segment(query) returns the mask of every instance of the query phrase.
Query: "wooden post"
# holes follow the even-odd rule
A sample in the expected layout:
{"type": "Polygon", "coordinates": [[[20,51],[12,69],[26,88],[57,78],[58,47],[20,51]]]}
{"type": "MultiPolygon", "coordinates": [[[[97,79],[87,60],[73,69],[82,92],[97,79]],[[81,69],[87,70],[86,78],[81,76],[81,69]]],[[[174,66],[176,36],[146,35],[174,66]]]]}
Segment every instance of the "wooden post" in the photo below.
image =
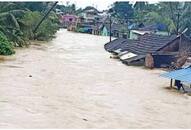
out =
{"type": "Polygon", "coordinates": [[[173,79],[171,79],[170,84],[170,88],[172,88],[173,79]]]}

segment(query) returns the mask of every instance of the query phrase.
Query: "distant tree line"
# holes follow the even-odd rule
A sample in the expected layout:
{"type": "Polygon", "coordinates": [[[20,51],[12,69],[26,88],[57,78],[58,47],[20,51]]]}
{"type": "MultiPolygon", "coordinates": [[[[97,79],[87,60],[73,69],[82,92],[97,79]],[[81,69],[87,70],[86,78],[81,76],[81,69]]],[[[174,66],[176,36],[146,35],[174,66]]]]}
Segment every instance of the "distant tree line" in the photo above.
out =
{"type": "Polygon", "coordinates": [[[59,9],[65,14],[76,14],[77,15],[82,12],[83,9],[81,8],[77,9],[75,4],[70,4],[69,0],[67,3],[66,1],[66,5],[59,5],[58,3],[57,8],[58,9],[59,9]]]}
{"type": "Polygon", "coordinates": [[[161,2],[154,4],[150,4],[147,2],[136,2],[135,4],[131,4],[128,2],[115,2],[109,10],[109,12],[113,17],[117,18],[122,21],[126,22],[143,23],[147,24],[158,23],[162,23],[166,25],[167,25],[167,30],[169,33],[173,33],[177,34],[180,33],[187,28],[189,30],[185,33],[189,36],[191,36],[191,2],[161,2]]]}

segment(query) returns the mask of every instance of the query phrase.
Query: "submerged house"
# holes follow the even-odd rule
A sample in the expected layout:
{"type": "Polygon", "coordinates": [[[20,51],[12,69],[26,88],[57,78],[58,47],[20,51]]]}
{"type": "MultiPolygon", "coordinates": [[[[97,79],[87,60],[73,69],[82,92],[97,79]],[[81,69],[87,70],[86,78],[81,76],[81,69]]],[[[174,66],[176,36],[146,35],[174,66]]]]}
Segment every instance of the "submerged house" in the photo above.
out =
{"type": "Polygon", "coordinates": [[[67,28],[72,25],[76,24],[78,20],[78,16],[74,15],[65,14],[67,15],[62,15],[60,19],[61,25],[62,23],[62,27],[67,28]]]}
{"type": "Polygon", "coordinates": [[[167,31],[166,33],[167,27],[167,26],[163,24],[159,23],[155,23],[157,24],[145,25],[142,24],[138,26],[140,27],[135,28],[131,28],[130,33],[130,37],[128,38],[132,39],[136,39],[140,36],[144,35],[145,34],[151,34],[166,35],[167,37],[168,33],[167,31]]]}
{"type": "Polygon", "coordinates": [[[77,31],[81,33],[85,33],[92,34],[93,28],[94,25],[88,24],[81,24],[78,28],[78,30],[77,31]]]}
{"type": "MultiPolygon", "coordinates": [[[[113,23],[111,25],[111,36],[115,37],[119,38],[117,37],[122,37],[127,38],[127,33],[128,27],[123,24],[119,24],[113,23]]],[[[110,24],[109,23],[105,23],[105,25],[104,23],[101,29],[101,35],[104,36],[110,36],[110,24]]]]}
{"type": "Polygon", "coordinates": [[[101,35],[101,29],[103,26],[104,20],[105,22],[105,17],[104,12],[99,12],[96,8],[89,6],[87,7],[81,12],[80,17],[81,19],[79,23],[78,22],[78,27],[77,31],[79,32],[92,34],[97,35],[101,35]]]}
{"type": "Polygon", "coordinates": [[[187,52],[191,52],[191,40],[184,35],[183,34],[178,36],[174,35],[170,36],[165,36],[153,34],[144,34],[144,35],[135,40],[133,39],[125,39],[121,38],[113,40],[113,41],[108,43],[104,45],[105,50],[109,52],[119,56],[120,60],[124,63],[130,65],[145,65],[150,68],[157,67],[166,67],[170,66],[172,62],[176,62],[176,57],[179,53],[187,51],[187,52]]]}
{"type": "Polygon", "coordinates": [[[84,19],[84,22],[87,23],[95,24],[96,21],[99,20],[99,12],[96,8],[89,6],[87,7],[82,11],[81,15],[84,19]]]}
{"type": "Polygon", "coordinates": [[[129,30],[136,30],[136,29],[145,27],[146,26],[142,23],[136,24],[138,23],[133,23],[129,22],[128,27],[129,30]]]}
{"type": "Polygon", "coordinates": [[[97,23],[93,26],[92,30],[92,34],[97,35],[101,35],[102,33],[101,29],[103,28],[103,24],[100,22],[98,23],[97,23]]]}

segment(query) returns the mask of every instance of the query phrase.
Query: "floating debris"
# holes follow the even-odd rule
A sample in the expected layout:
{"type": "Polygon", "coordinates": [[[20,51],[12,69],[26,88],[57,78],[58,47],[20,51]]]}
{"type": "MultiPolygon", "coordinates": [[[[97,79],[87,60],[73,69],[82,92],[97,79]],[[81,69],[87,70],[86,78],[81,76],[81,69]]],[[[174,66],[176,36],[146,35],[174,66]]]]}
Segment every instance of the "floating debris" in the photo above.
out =
{"type": "Polygon", "coordinates": [[[88,120],[84,118],[83,120],[85,121],[89,121],[88,120]]]}

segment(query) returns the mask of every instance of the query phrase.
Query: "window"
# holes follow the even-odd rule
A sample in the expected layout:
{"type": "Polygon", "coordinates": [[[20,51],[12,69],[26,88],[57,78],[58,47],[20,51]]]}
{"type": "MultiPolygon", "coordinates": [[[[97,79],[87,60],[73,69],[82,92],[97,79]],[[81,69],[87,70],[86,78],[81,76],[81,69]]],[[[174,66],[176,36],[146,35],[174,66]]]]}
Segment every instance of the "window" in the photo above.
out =
{"type": "Polygon", "coordinates": [[[72,22],[74,20],[71,18],[69,18],[69,21],[72,22]]]}

